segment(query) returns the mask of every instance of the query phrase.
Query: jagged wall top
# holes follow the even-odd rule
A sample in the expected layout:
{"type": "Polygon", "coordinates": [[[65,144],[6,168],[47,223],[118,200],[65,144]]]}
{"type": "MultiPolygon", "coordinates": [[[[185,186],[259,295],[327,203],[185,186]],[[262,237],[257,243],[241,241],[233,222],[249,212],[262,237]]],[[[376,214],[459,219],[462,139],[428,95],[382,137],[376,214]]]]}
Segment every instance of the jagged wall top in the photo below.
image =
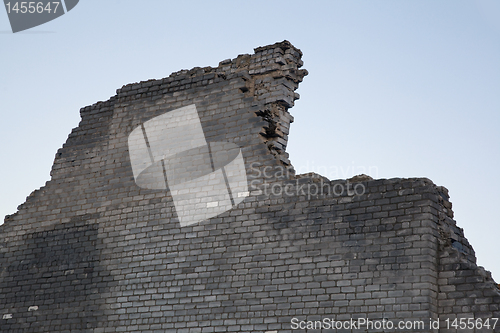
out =
{"type": "MultiPolygon", "coordinates": [[[[168,77],[160,79],[153,79],[125,85],[116,90],[117,95],[112,97],[107,102],[99,102],[81,109],[82,114],[101,107],[103,103],[118,101],[124,101],[147,97],[152,97],[176,91],[194,88],[224,80],[229,80],[242,77],[248,79],[252,76],[259,75],[271,75],[276,79],[283,77],[299,84],[308,73],[306,69],[301,69],[303,64],[301,50],[293,46],[289,41],[285,40],[274,44],[255,48],[253,55],[243,54],[233,59],[227,59],[220,62],[218,67],[195,67],[189,70],[186,69],[171,73],[168,77]]],[[[286,102],[291,105],[300,96],[296,94],[286,102]]]]}

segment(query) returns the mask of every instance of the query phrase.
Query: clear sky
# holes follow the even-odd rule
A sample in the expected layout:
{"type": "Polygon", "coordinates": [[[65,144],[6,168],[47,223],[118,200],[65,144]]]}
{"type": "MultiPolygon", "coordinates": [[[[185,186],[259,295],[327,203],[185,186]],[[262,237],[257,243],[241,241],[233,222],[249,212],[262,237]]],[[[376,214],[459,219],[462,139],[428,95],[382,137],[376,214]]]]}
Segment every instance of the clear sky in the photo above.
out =
{"type": "Polygon", "coordinates": [[[46,184],[56,151],[65,141],[72,128],[79,126],[79,108],[110,97],[124,84],[167,76],[172,72],[197,66],[217,66],[219,61],[253,51],[254,47],[263,46],[287,39],[303,51],[304,66],[309,72],[297,92],[302,96],[290,113],[294,116],[288,150],[293,164],[298,172],[317,171],[332,179],[345,178],[361,173],[369,173],[373,178],[425,177],[449,189],[456,220],[475,249],[478,260],[500,283],[500,219],[496,208],[500,201],[500,93],[500,1],[491,0],[405,1],[180,1],[82,0],[73,10],[56,20],[23,32],[12,34],[6,12],[0,8],[0,162],[0,215],[12,214],[31,192],[46,184]]]}

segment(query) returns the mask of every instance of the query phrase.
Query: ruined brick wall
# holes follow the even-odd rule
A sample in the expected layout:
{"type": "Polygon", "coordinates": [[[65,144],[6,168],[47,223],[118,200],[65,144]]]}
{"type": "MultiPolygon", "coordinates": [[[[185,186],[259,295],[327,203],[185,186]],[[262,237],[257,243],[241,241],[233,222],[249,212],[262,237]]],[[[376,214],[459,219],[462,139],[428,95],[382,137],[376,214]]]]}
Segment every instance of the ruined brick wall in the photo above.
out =
{"type": "Polygon", "coordinates": [[[7,217],[0,229],[0,332],[292,332],[291,318],[303,320],[366,318],[382,320],[425,320],[428,333],[429,318],[442,320],[458,315],[481,317],[499,317],[500,293],[491,279],[474,264],[474,252],[453,220],[446,190],[427,179],[403,179],[373,180],[365,178],[332,181],[312,175],[296,176],[285,149],[292,117],[288,111],[299,96],[295,91],[307,72],[302,69],[301,52],[286,41],[255,49],[255,54],[222,61],[217,68],[195,68],[174,73],[170,77],[123,86],[110,100],[81,109],[82,120],[56,155],[50,181],[29,197],[16,214],[7,217]],[[181,227],[170,191],[140,188],[134,181],[127,138],[134,129],[159,115],[195,104],[207,142],[226,141],[241,147],[249,184],[249,195],[229,211],[201,222],[181,227]]]}

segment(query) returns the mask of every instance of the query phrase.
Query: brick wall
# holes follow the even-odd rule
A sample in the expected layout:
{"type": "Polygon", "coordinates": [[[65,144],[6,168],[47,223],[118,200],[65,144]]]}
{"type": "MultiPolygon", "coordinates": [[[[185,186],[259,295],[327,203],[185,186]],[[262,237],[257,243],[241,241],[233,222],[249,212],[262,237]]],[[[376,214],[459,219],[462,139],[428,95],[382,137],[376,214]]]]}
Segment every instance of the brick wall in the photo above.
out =
{"type": "Polygon", "coordinates": [[[7,217],[0,230],[0,332],[298,332],[306,330],[292,330],[291,319],[306,320],[365,318],[373,320],[424,320],[426,325],[422,332],[430,332],[429,319],[440,320],[442,331],[445,319],[458,316],[499,317],[500,292],[486,272],[475,264],[474,251],[454,222],[446,188],[435,186],[428,178],[373,180],[366,177],[332,181],[313,174],[296,176],[285,149],[292,117],[288,111],[299,96],[295,91],[307,72],[302,69],[301,52],[287,41],[255,49],[255,54],[222,61],[217,68],[195,68],[174,73],[167,78],[126,85],[107,101],[82,108],[82,120],[56,155],[50,181],[42,188],[32,193],[16,214],[7,217]],[[212,218],[186,226],[180,226],[171,191],[141,188],[136,184],[131,166],[128,138],[132,131],[158,115],[195,104],[207,142],[229,142],[241,148],[249,185],[249,195],[232,209],[212,218]]]}

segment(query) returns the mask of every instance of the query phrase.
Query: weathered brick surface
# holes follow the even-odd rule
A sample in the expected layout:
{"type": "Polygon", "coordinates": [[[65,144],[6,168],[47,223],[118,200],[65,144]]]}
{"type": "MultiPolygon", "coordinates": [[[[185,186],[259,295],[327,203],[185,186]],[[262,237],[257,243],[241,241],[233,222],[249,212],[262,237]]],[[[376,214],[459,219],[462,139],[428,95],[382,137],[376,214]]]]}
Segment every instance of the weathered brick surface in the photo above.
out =
{"type": "Polygon", "coordinates": [[[365,318],[394,320],[425,320],[427,333],[429,318],[444,320],[458,316],[479,317],[500,317],[500,292],[487,273],[476,266],[474,252],[453,220],[447,190],[424,178],[406,179],[370,180],[354,183],[295,175],[285,150],[292,117],[288,111],[298,97],[295,91],[307,72],[302,70],[301,51],[286,42],[255,49],[255,54],[222,61],[217,68],[196,68],[175,73],[168,78],[127,85],[118,90],[116,96],[81,110],[82,120],[56,155],[51,180],[41,189],[34,192],[0,228],[0,332],[291,332],[291,318],[306,320],[365,318]],[[128,136],[134,128],[160,114],[192,104],[196,106],[207,141],[226,141],[241,146],[251,189],[250,196],[231,210],[211,219],[185,227],[180,226],[169,191],[142,189],[134,182],[127,144],[128,136]]]}

